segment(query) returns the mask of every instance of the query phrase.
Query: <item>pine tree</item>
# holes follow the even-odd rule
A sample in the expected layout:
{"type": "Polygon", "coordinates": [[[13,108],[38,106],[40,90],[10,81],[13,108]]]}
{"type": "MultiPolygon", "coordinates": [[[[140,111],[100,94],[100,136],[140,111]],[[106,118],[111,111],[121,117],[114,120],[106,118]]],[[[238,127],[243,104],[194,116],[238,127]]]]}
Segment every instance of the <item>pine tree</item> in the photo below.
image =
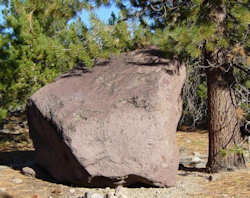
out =
{"type": "Polygon", "coordinates": [[[87,66],[91,66],[100,50],[96,48],[96,43],[92,41],[87,29],[81,21],[77,17],[77,13],[84,8],[89,7],[87,3],[80,0],[24,0],[2,0],[0,3],[5,5],[4,14],[5,23],[0,26],[0,62],[1,66],[0,75],[0,118],[6,116],[8,110],[24,104],[27,98],[38,89],[54,79],[59,74],[67,71],[77,64],[82,63],[87,66]],[[68,23],[74,18],[74,22],[68,23]]]}
{"type": "Polygon", "coordinates": [[[155,43],[167,52],[165,53],[170,56],[178,56],[179,60],[186,62],[190,60],[202,69],[206,75],[207,79],[208,116],[209,136],[209,157],[207,165],[207,170],[211,172],[216,172],[222,170],[245,167],[244,157],[240,151],[239,146],[241,141],[240,130],[240,120],[237,111],[238,107],[236,103],[235,94],[233,90],[235,83],[235,74],[238,72],[249,74],[249,39],[248,35],[250,19],[249,6],[248,0],[166,0],[132,0],[128,1],[124,0],[117,0],[116,3],[123,11],[127,18],[134,18],[140,22],[143,26],[149,26],[155,34],[155,43]]]}
{"type": "Polygon", "coordinates": [[[142,33],[141,28],[137,28],[136,36],[132,38],[131,29],[126,22],[119,19],[113,19],[113,24],[105,24],[93,14],[91,18],[91,28],[88,29],[78,17],[77,19],[78,12],[97,7],[103,4],[108,5],[109,1],[99,1],[92,5],[93,1],[71,0],[51,0],[47,1],[39,0],[0,0],[0,4],[5,5],[4,15],[5,23],[0,26],[0,62],[1,66],[0,75],[0,120],[8,115],[8,111],[24,105],[27,98],[38,89],[51,81],[62,72],[67,72],[75,66],[79,65],[90,68],[98,57],[108,58],[111,52],[116,54],[136,48],[134,43],[138,41],[145,42],[146,38],[142,33]]]}

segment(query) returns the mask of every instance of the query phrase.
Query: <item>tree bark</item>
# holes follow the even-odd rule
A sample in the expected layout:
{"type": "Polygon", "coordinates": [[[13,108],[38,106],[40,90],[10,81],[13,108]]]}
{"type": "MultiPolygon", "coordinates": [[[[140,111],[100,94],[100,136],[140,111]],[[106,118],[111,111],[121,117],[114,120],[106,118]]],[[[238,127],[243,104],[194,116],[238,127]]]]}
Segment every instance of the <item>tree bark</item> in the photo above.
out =
{"type": "Polygon", "coordinates": [[[208,99],[208,117],[209,139],[209,155],[208,159],[207,168],[208,172],[217,172],[223,170],[231,170],[237,168],[241,168],[245,167],[245,161],[239,145],[242,139],[240,132],[239,119],[237,116],[237,107],[235,101],[235,97],[233,92],[230,87],[233,81],[233,71],[225,72],[218,68],[214,69],[207,70],[208,99]]]}

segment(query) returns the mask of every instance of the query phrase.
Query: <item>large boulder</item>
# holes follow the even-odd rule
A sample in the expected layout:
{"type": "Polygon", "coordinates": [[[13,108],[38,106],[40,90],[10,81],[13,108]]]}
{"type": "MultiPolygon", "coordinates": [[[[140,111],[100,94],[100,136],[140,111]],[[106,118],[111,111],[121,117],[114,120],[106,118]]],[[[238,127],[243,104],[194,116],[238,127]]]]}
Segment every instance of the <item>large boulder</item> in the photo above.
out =
{"type": "Polygon", "coordinates": [[[100,187],[121,185],[126,186],[137,183],[143,183],[158,186],[171,186],[175,185],[178,166],[178,151],[176,141],[176,130],[182,109],[181,91],[185,78],[185,67],[175,62],[163,58],[160,50],[152,48],[122,54],[118,57],[113,57],[105,61],[98,61],[90,71],[83,70],[79,68],[61,76],[52,83],[40,89],[28,100],[27,107],[28,122],[30,129],[30,135],[33,140],[36,151],[36,162],[59,181],[74,184],[91,187],[100,187]]]}

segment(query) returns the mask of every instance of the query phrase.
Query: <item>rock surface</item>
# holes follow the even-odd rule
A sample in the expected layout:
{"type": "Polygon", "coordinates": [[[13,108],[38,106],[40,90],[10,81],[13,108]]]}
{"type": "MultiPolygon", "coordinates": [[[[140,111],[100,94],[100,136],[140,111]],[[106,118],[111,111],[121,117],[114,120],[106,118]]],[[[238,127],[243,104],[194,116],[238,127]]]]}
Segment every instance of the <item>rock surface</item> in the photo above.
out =
{"type": "Polygon", "coordinates": [[[23,167],[21,171],[24,175],[32,177],[35,177],[36,175],[36,174],[35,170],[30,167],[23,167]]]}
{"type": "Polygon", "coordinates": [[[55,178],[59,181],[91,187],[117,186],[121,185],[126,186],[137,183],[142,183],[159,186],[171,186],[175,185],[178,166],[178,151],[176,141],[176,132],[177,124],[181,115],[182,102],[181,97],[181,91],[185,78],[185,67],[163,58],[160,51],[156,49],[145,49],[119,55],[119,58],[113,57],[108,61],[104,62],[99,61],[89,73],[84,70],[75,70],[60,77],[54,82],[42,88],[29,99],[27,106],[27,112],[31,139],[32,137],[36,151],[36,162],[45,169],[55,178]]]}

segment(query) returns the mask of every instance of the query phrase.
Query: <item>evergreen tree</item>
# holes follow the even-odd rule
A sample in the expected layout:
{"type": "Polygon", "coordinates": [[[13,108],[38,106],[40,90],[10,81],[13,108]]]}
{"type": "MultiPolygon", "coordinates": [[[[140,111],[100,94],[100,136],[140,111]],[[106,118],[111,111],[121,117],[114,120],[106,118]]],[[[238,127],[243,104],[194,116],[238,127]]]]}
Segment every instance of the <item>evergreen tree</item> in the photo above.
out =
{"type": "Polygon", "coordinates": [[[0,3],[5,5],[4,14],[5,23],[0,26],[0,62],[1,66],[0,75],[0,118],[6,116],[8,110],[25,103],[28,96],[47,83],[52,81],[55,77],[61,73],[69,70],[77,64],[83,63],[87,66],[91,66],[95,58],[101,50],[96,49],[96,44],[91,38],[86,27],[77,17],[78,12],[89,5],[80,0],[13,0],[1,0],[0,3]],[[70,23],[68,22],[74,18],[74,22],[70,23]]]}
{"type": "Polygon", "coordinates": [[[100,1],[95,3],[79,0],[50,0],[46,1],[40,0],[0,0],[0,4],[5,5],[4,14],[5,23],[0,25],[0,62],[1,66],[0,75],[0,120],[7,116],[8,110],[12,110],[24,105],[27,98],[38,89],[51,81],[62,72],[67,72],[75,66],[80,65],[86,67],[91,67],[94,63],[96,58],[100,57],[104,58],[108,58],[111,52],[118,54],[135,48],[134,42],[146,43],[148,33],[144,35],[146,31],[140,27],[137,28],[133,37],[131,30],[127,23],[113,16],[113,24],[108,25],[103,23],[93,14],[91,18],[91,28],[88,29],[77,16],[78,12],[97,7],[103,4],[108,5],[109,1],[100,1]]]}
{"type": "Polygon", "coordinates": [[[209,157],[207,165],[207,170],[211,172],[215,172],[228,169],[245,167],[245,161],[239,146],[241,142],[240,127],[240,119],[242,116],[237,105],[234,91],[235,83],[235,73],[246,73],[249,77],[249,39],[248,35],[250,19],[249,6],[248,0],[154,0],[132,0],[128,1],[124,0],[117,0],[116,3],[123,11],[127,18],[132,18],[139,19],[140,23],[145,26],[150,26],[155,33],[155,43],[166,51],[169,56],[178,56],[181,61],[189,62],[190,60],[203,70],[206,75],[207,81],[208,115],[209,137],[209,157]]]}

